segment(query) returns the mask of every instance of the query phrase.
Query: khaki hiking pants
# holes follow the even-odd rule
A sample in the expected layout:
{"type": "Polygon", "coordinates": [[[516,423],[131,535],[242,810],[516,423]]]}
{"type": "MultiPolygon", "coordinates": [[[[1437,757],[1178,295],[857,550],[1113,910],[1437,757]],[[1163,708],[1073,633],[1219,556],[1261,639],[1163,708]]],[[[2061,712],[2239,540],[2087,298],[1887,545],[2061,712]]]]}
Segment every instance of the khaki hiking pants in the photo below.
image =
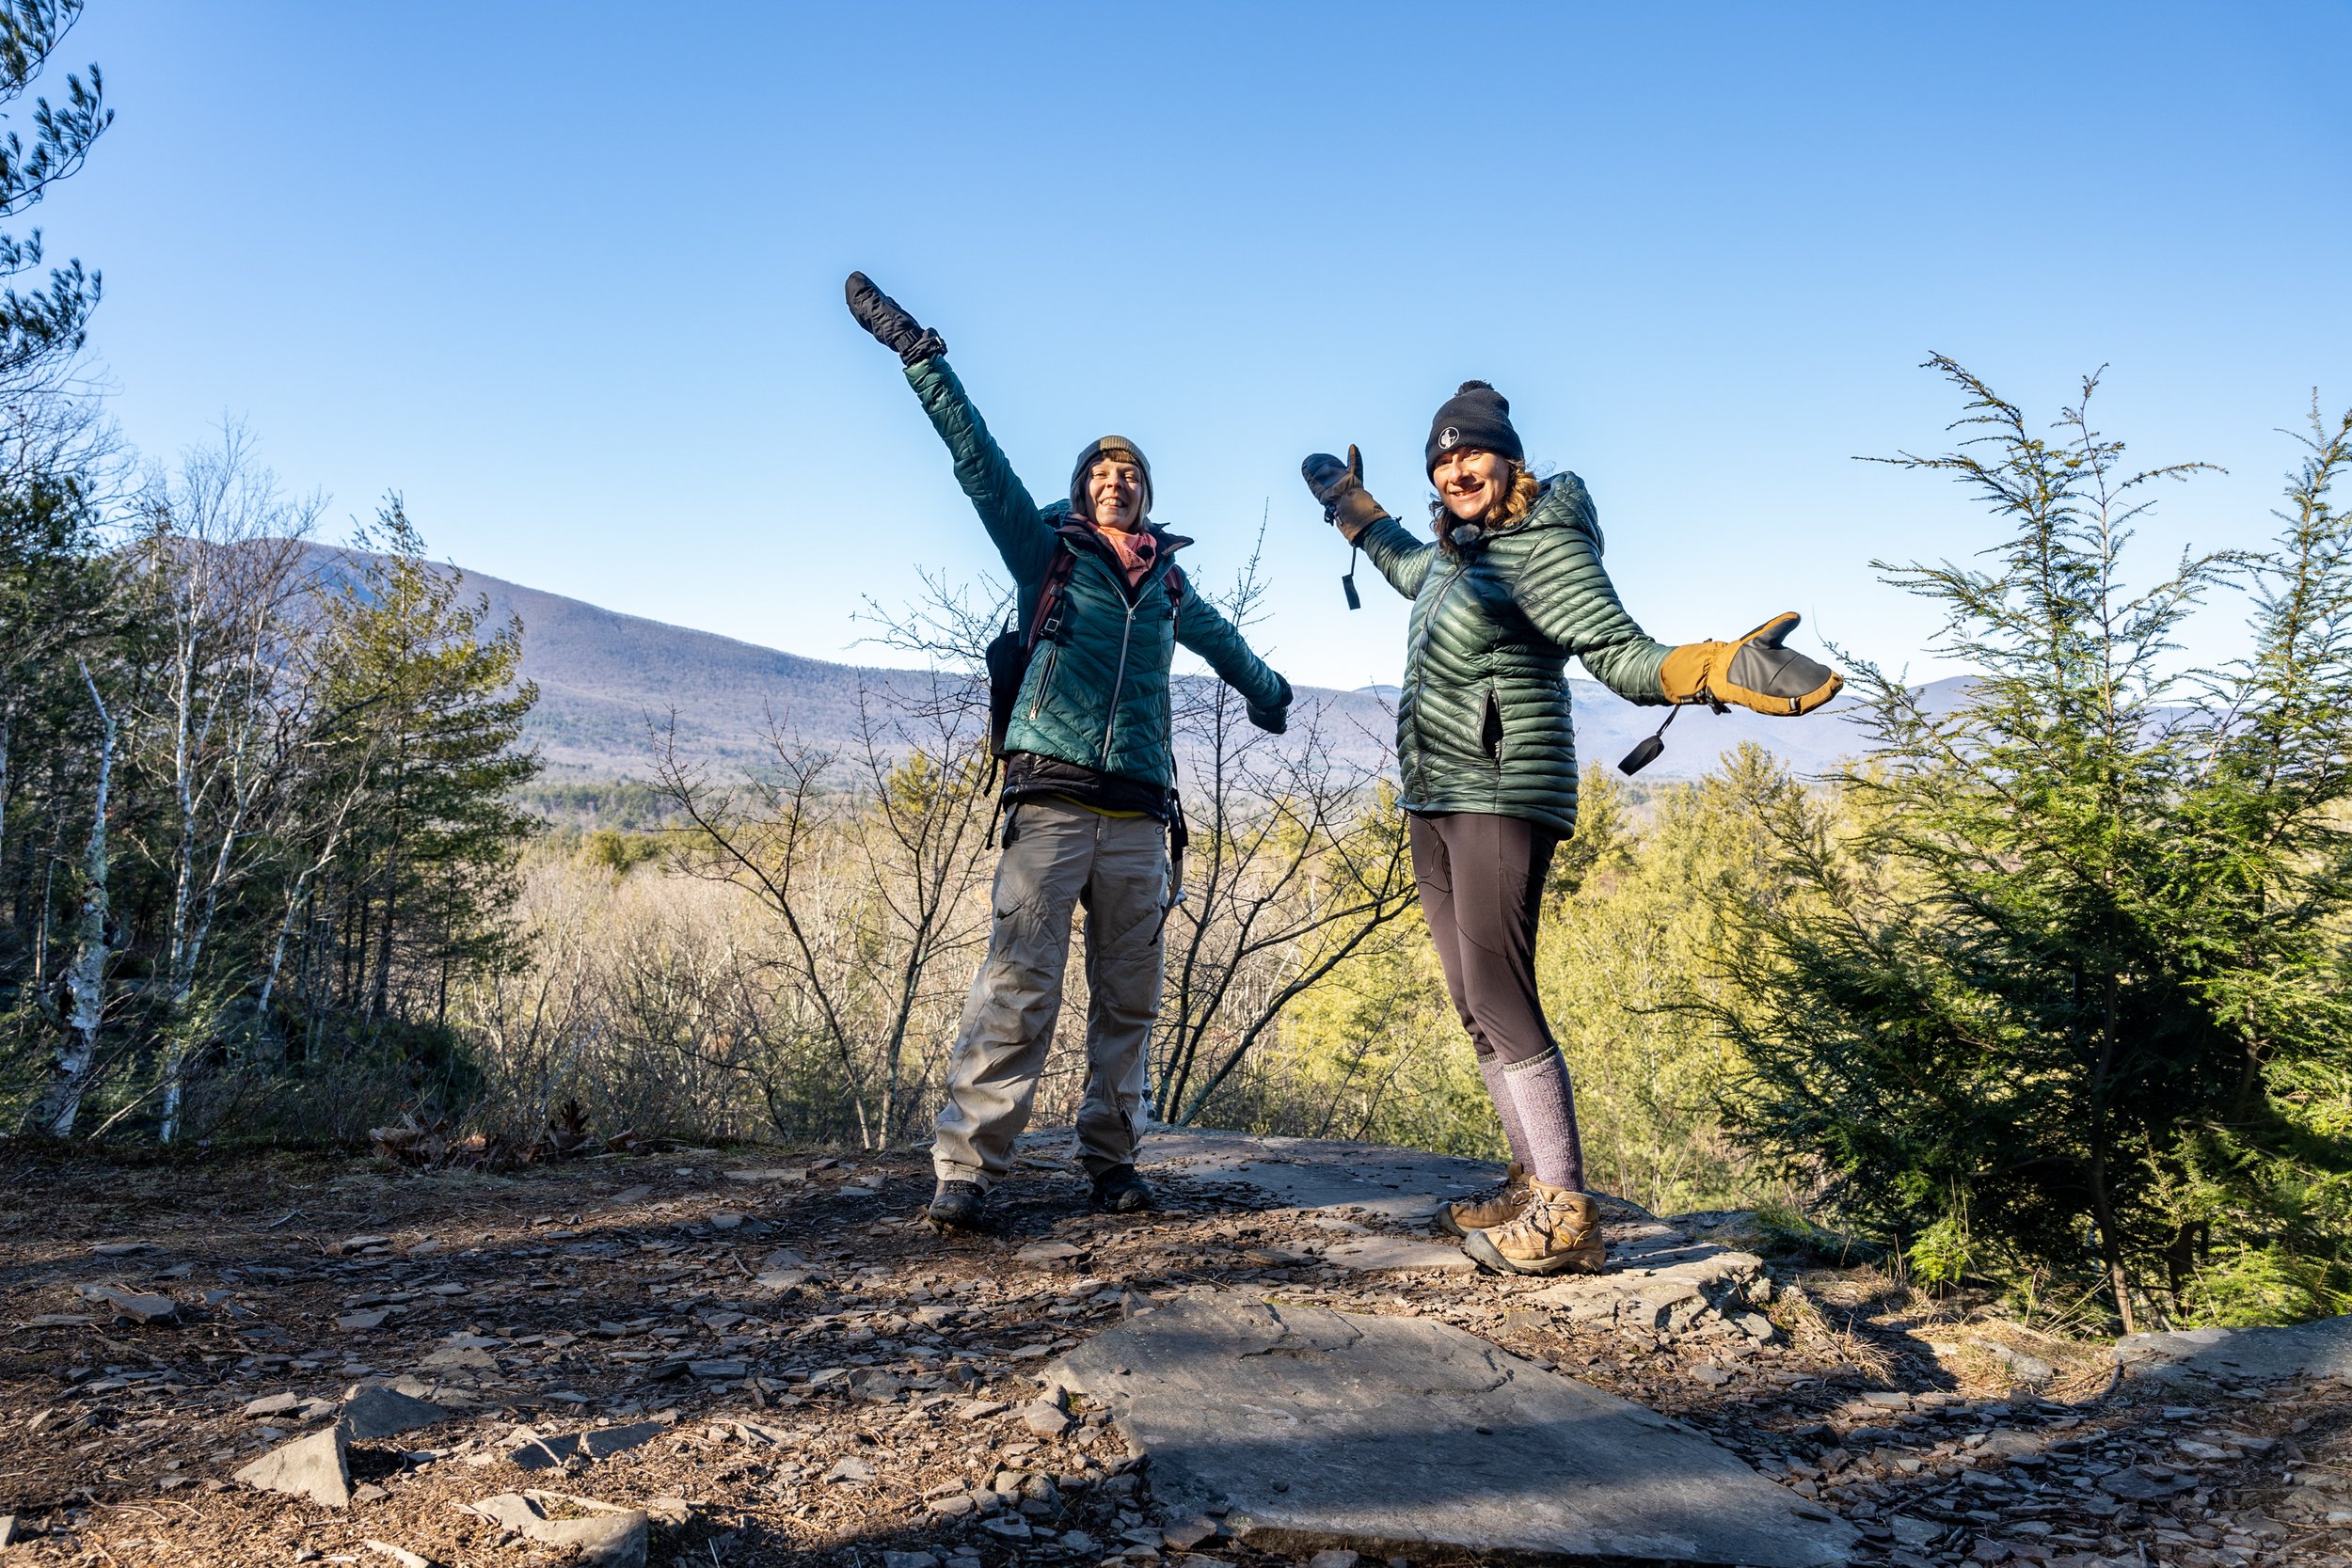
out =
{"type": "Polygon", "coordinates": [[[937,1118],[933,1163],[938,1179],[973,1180],[985,1189],[1008,1173],[1013,1141],[1026,1125],[1060,1010],[1074,907],[1087,908],[1088,1083],[1076,1128],[1082,1162],[1091,1176],[1135,1160],[1148,1043],[1161,998],[1164,908],[1168,881],[1166,825],[1148,817],[1113,817],[1051,800],[1020,801],[1008,809],[1004,848],[994,880],[993,927],[988,953],[972,985],[948,1068],[946,1102],[937,1118]]]}

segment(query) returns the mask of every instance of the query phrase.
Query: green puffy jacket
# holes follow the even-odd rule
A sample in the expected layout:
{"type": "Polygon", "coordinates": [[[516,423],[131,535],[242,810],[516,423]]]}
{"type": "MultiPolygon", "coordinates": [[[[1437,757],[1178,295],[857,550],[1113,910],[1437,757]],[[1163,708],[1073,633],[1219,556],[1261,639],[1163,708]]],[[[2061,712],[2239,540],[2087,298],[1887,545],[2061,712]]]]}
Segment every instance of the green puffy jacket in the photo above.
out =
{"type": "Polygon", "coordinates": [[[1176,642],[1193,650],[1256,708],[1278,711],[1291,701],[1289,685],[1254,655],[1238,630],[1189,585],[1172,594],[1173,555],[1191,540],[1152,529],[1161,547],[1152,569],[1132,591],[1089,528],[1072,517],[1066,499],[1040,508],[1010,467],[945,358],[933,356],[907,368],[907,377],[954,459],[955,472],[1015,581],[1020,626],[1028,626],[1054,556],[1067,550],[1077,557],[1064,591],[1061,641],[1038,646],[1018,696],[1006,739],[1007,750],[1044,756],[1105,773],[1173,787],[1169,671],[1176,642]]]}
{"type": "Polygon", "coordinates": [[[1398,749],[1404,807],[1416,813],[1480,812],[1525,818],[1567,834],[1577,822],[1578,771],[1565,660],[1572,653],[1612,691],[1640,705],[1665,705],[1660,672],[1669,648],[1649,639],[1624,610],[1601,562],[1601,536],[1593,505],[1581,479],[1565,472],[1550,480],[1528,518],[1457,559],[1386,516],[1362,529],[1357,542],[1396,591],[1412,600],[1406,665],[1398,716],[1398,749]]]}

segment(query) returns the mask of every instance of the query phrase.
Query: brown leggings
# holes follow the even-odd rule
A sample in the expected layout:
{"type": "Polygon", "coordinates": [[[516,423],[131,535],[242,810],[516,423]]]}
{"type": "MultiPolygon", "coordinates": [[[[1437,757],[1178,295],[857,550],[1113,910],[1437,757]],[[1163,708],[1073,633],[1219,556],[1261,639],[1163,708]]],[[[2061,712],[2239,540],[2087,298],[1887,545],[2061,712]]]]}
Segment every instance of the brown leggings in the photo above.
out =
{"type": "Polygon", "coordinates": [[[1521,818],[1484,813],[1414,814],[1408,816],[1411,853],[1425,919],[1438,951],[1451,998],[1481,1060],[1495,1056],[1507,1065],[1530,1061],[1556,1051],[1540,1002],[1533,963],[1544,885],[1559,834],[1521,818]]]}

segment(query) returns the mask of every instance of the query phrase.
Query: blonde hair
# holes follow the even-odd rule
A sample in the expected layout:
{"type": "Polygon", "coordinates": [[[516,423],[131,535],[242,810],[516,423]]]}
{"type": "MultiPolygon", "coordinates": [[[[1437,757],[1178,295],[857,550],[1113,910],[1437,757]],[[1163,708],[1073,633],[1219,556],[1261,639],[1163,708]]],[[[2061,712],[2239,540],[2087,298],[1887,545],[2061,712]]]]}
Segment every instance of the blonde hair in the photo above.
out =
{"type": "Polygon", "coordinates": [[[1544,484],[1524,464],[1512,463],[1512,479],[1505,493],[1479,517],[1459,520],[1447,509],[1441,498],[1433,498],[1430,503],[1434,531],[1441,548],[1451,555],[1461,553],[1452,538],[1455,528],[1474,522],[1488,538],[1518,526],[1530,515],[1543,492],[1544,484]]]}

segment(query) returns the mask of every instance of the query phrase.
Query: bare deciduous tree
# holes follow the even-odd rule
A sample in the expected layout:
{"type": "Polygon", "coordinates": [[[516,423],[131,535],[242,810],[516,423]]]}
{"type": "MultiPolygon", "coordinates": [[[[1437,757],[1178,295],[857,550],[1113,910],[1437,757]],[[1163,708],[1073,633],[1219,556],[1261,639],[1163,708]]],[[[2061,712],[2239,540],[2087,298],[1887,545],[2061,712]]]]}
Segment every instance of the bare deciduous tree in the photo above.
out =
{"type": "MultiPolygon", "coordinates": [[[[1325,714],[1310,705],[1294,715],[1292,731],[1278,739],[1248,725],[1241,697],[1220,682],[1184,682],[1176,722],[1197,885],[1170,914],[1169,990],[1163,1005],[1152,1106],[1157,1119],[1181,1125],[1194,1121],[1291,1003],[1386,931],[1415,897],[1401,814],[1379,787],[1380,768],[1338,762],[1325,714]]],[[[1225,603],[1230,618],[1246,625],[1263,591],[1254,552],[1225,603]]]]}
{"type": "Polygon", "coordinates": [[[139,588],[150,607],[144,618],[158,647],[161,679],[146,696],[137,729],[148,772],[165,783],[170,801],[164,841],[141,847],[170,884],[164,958],[165,1045],[160,1065],[162,1142],[177,1134],[186,1056],[207,1021],[190,1018],[190,1006],[220,903],[274,857],[265,812],[290,796],[315,687],[302,679],[306,645],[319,621],[310,609],[305,544],[322,503],[286,499],[244,428],[229,425],[216,447],[189,451],[174,475],[153,474],[143,505],[145,531],[137,551],[139,588]]]}
{"type": "Polygon", "coordinates": [[[750,893],[778,919],[781,940],[773,958],[790,982],[784,989],[744,987],[741,1022],[771,1059],[815,1040],[830,1055],[866,1146],[879,1148],[905,1132],[938,1053],[911,1063],[910,1050],[941,1038],[940,1016],[951,1013],[955,987],[943,990],[940,967],[986,941],[985,866],[991,815],[984,705],[972,703],[968,676],[942,673],[918,696],[882,700],[861,691],[859,732],[849,760],[799,744],[777,726],[771,730],[772,765],[750,780],[723,785],[678,754],[674,723],[656,736],[655,779],[684,822],[679,864],[750,893]]]}
{"type": "Polygon", "coordinates": [[[65,1031],[56,1053],[52,1082],[37,1102],[27,1126],[61,1137],[72,1133],[87,1089],[97,1069],[99,1043],[104,1017],[106,966],[112,944],[112,913],[108,897],[107,822],[116,751],[117,721],[84,662],[78,668],[99,718],[101,733],[96,760],[91,825],[83,858],[75,951],[65,976],[68,1004],[65,1031]]]}

